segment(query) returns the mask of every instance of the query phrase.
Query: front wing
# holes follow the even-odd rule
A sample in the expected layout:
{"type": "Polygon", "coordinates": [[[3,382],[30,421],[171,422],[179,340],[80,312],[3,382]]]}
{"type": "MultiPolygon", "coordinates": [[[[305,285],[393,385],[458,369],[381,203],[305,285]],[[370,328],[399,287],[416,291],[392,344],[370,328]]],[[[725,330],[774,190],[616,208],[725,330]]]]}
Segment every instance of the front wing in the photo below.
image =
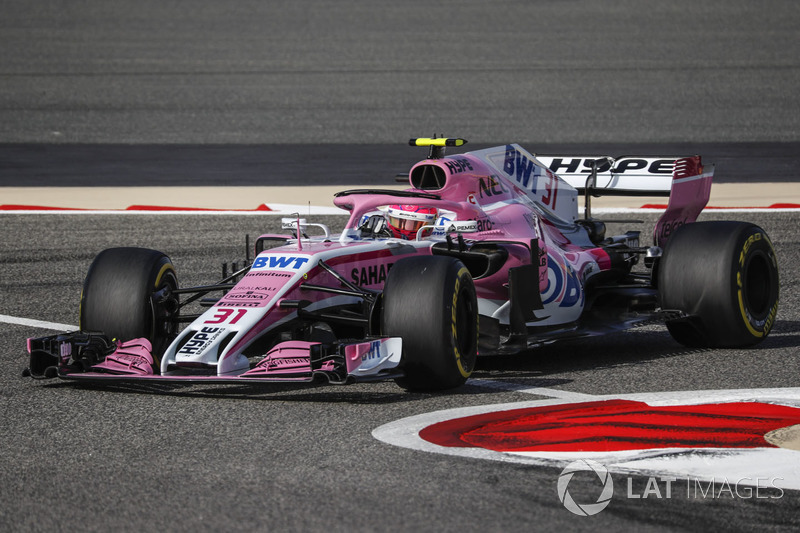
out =
{"type": "Polygon", "coordinates": [[[141,380],[180,383],[264,383],[285,382],[304,383],[319,382],[337,384],[395,379],[405,376],[400,368],[402,348],[402,340],[396,336],[345,342],[325,343],[298,341],[288,341],[277,344],[264,355],[259,362],[243,373],[232,375],[217,375],[216,368],[189,368],[175,367],[162,374],[158,373],[159,364],[147,339],[136,339],[126,342],[114,342],[103,334],[77,331],[72,333],[28,339],[27,343],[31,366],[24,373],[35,379],[61,378],[67,380],[104,382],[135,381],[141,380]]]}

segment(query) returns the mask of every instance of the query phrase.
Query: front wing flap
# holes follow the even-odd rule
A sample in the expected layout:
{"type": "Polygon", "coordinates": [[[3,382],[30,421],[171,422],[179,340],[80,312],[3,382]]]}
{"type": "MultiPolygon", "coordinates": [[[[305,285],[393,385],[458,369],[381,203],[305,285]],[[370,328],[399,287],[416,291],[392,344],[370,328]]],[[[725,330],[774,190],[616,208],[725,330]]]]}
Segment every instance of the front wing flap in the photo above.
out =
{"type": "Polygon", "coordinates": [[[175,368],[164,374],[158,374],[158,365],[151,352],[151,345],[145,338],[124,342],[113,341],[103,334],[77,331],[58,335],[28,339],[29,365],[24,374],[36,379],[56,378],[85,381],[116,381],[157,380],[163,382],[190,383],[196,382],[215,383],[242,383],[287,382],[306,383],[320,381],[337,384],[395,379],[405,376],[401,369],[402,339],[393,337],[325,343],[298,341],[285,341],[273,347],[259,362],[243,373],[235,375],[218,375],[209,371],[203,373],[193,369],[175,368]]]}

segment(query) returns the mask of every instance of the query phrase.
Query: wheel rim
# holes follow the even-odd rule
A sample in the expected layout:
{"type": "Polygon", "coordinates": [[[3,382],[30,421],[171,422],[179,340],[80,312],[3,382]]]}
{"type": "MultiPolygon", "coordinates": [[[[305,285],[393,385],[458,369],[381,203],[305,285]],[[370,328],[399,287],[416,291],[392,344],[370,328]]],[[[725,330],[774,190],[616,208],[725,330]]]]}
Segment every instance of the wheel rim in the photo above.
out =
{"type": "MultiPolygon", "coordinates": [[[[178,306],[171,310],[167,305],[156,303],[155,298],[151,295],[150,299],[151,319],[151,337],[154,343],[158,343],[160,339],[171,340],[177,333],[177,324],[173,319],[179,313],[178,306]]],[[[171,290],[177,289],[177,280],[173,272],[166,272],[161,282],[154,292],[158,292],[167,287],[171,290]]]]}
{"type": "Polygon", "coordinates": [[[475,310],[473,306],[473,301],[471,293],[465,289],[462,289],[457,300],[464,303],[458,307],[457,312],[456,330],[457,334],[456,343],[458,351],[461,356],[462,365],[465,371],[472,372],[474,365],[474,357],[477,332],[474,322],[475,310]]]}
{"type": "Polygon", "coordinates": [[[766,317],[770,310],[771,305],[773,283],[774,283],[772,272],[769,261],[765,254],[759,251],[751,256],[746,265],[744,273],[743,296],[745,305],[752,315],[759,319],[766,317]]]}

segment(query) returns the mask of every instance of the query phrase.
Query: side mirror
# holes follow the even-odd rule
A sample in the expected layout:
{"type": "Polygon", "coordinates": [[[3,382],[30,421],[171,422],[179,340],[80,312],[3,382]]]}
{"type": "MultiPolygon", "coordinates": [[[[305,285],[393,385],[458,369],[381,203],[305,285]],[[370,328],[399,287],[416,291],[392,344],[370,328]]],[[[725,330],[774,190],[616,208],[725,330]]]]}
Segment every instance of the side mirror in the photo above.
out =
{"type": "Polygon", "coordinates": [[[387,229],[387,223],[383,215],[371,215],[358,229],[363,233],[368,233],[374,235],[380,234],[387,229]]]}

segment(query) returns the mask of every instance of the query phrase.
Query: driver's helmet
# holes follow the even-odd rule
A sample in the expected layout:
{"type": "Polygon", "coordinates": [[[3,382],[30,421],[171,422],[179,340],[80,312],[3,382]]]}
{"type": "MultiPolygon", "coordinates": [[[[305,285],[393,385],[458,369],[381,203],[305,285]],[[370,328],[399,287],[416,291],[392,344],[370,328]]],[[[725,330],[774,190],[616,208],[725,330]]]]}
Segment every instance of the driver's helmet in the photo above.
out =
{"type": "Polygon", "coordinates": [[[433,225],[438,215],[438,209],[430,207],[422,207],[414,205],[401,205],[398,204],[389,206],[387,212],[388,224],[392,234],[396,237],[412,240],[416,238],[417,231],[424,225],[433,225]]]}

